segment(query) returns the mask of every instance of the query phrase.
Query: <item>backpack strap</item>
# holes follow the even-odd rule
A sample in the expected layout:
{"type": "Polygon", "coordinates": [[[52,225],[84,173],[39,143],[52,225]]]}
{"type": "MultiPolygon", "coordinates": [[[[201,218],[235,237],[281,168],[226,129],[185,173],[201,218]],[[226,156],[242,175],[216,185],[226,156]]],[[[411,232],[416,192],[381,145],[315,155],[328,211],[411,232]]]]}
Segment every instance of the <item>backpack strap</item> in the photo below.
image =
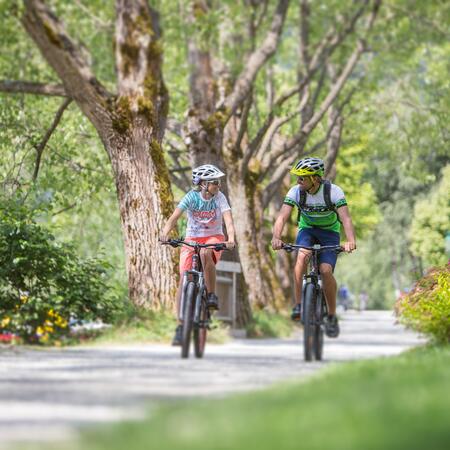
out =
{"type": "Polygon", "coordinates": [[[306,191],[302,190],[303,189],[298,188],[298,206],[297,225],[300,221],[301,211],[304,206],[305,206],[306,202],[306,195],[307,197],[306,191]]]}
{"type": "Polygon", "coordinates": [[[324,187],[324,193],[323,191],[324,196],[324,200],[326,205],[328,209],[333,211],[336,212],[336,209],[334,204],[332,203],[331,198],[331,182],[328,180],[323,180],[322,183],[324,187]]]}

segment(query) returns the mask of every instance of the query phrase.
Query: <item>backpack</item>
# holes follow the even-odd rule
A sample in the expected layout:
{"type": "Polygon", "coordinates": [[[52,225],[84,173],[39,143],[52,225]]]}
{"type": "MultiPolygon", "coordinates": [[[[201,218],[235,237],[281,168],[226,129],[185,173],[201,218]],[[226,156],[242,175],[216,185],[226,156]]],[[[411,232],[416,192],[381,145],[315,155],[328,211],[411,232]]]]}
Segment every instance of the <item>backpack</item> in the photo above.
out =
{"type": "MultiPolygon", "coordinates": [[[[321,183],[324,187],[323,196],[324,194],[324,199],[327,209],[336,213],[337,220],[340,221],[338,214],[337,214],[335,205],[331,202],[331,182],[328,180],[322,180],[321,183]]],[[[299,189],[298,213],[297,222],[298,224],[300,221],[301,211],[306,203],[306,199],[307,195],[306,191],[299,189]]]]}

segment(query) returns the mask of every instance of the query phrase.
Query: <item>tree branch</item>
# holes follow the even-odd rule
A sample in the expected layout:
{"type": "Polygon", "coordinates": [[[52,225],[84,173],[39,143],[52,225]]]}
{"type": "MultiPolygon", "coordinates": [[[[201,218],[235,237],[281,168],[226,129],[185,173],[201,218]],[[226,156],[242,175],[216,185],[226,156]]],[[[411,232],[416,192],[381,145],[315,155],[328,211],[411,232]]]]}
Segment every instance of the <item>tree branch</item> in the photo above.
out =
{"type": "Polygon", "coordinates": [[[250,92],[253,82],[257,75],[260,69],[274,53],[277,47],[283,26],[286,14],[289,4],[289,0],[279,0],[272,22],[271,28],[261,46],[252,53],[248,59],[246,64],[243,70],[239,76],[235,84],[232,93],[225,99],[225,106],[228,118],[234,114],[237,109],[248,95],[250,92]]]}
{"type": "Polygon", "coordinates": [[[111,95],[94,76],[88,63],[86,52],[69,37],[63,25],[59,20],[41,0],[24,0],[25,10],[22,19],[23,25],[30,36],[39,48],[45,59],[55,71],[63,83],[67,95],[75,100],[83,112],[98,129],[102,129],[107,107],[101,107],[111,95]]]}
{"type": "Polygon", "coordinates": [[[67,97],[68,96],[62,84],[52,84],[40,83],[24,81],[0,80],[0,92],[11,93],[20,93],[40,95],[48,96],[52,96],[67,97]]]}
{"type": "Polygon", "coordinates": [[[36,181],[39,172],[42,155],[45,148],[49,140],[53,133],[56,129],[60,121],[65,110],[70,104],[73,100],[70,98],[65,100],[59,108],[52,123],[50,127],[45,134],[41,142],[37,145],[35,147],[37,153],[36,158],[35,169],[33,175],[33,181],[36,181]]]}

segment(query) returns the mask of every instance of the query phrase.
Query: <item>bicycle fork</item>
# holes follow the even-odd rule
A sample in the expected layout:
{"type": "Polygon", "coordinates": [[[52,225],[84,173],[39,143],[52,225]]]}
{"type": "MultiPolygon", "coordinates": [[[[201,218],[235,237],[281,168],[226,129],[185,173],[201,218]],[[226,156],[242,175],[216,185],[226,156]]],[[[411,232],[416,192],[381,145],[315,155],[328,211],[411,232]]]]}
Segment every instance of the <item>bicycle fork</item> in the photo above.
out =
{"type": "Polygon", "coordinates": [[[201,321],[201,308],[203,299],[202,298],[205,289],[204,274],[200,272],[198,280],[198,289],[195,302],[194,311],[194,316],[193,321],[195,326],[201,327],[204,325],[201,321]]]}
{"type": "Polygon", "coordinates": [[[187,288],[189,283],[194,283],[198,288],[199,284],[198,280],[201,276],[203,279],[203,274],[195,271],[188,271],[183,274],[182,291],[180,301],[180,305],[178,315],[179,320],[182,321],[184,320],[184,309],[185,299],[187,288]]]}

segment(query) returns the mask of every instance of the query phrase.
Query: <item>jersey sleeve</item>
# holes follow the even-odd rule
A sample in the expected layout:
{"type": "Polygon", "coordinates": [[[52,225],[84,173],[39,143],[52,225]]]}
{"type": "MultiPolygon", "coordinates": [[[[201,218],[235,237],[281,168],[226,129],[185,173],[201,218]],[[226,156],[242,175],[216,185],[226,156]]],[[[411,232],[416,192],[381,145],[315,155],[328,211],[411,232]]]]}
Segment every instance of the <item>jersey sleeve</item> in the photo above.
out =
{"type": "Polygon", "coordinates": [[[190,207],[192,203],[192,191],[188,193],[180,200],[180,201],[177,206],[179,208],[184,211],[188,210],[190,207]]]}
{"type": "Polygon", "coordinates": [[[331,201],[335,206],[337,210],[340,207],[348,205],[347,204],[347,200],[346,202],[344,191],[338,186],[333,184],[331,188],[330,197],[331,201]]]}
{"type": "Polygon", "coordinates": [[[230,210],[231,210],[231,208],[224,194],[220,192],[220,194],[218,197],[218,205],[222,213],[227,211],[230,210]]]}
{"type": "Polygon", "coordinates": [[[298,207],[298,199],[299,201],[298,191],[299,187],[297,186],[293,186],[288,192],[283,202],[283,204],[285,204],[294,207],[298,207]]]}

